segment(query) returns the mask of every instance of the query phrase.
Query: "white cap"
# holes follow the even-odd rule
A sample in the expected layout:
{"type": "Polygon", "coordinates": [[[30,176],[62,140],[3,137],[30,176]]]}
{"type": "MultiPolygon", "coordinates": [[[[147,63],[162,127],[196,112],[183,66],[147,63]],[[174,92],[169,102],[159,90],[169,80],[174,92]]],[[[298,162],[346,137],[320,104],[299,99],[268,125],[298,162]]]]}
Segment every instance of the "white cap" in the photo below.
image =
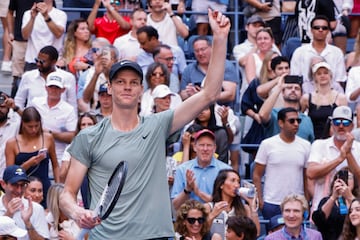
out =
{"type": "Polygon", "coordinates": [[[152,94],[153,99],[157,98],[161,98],[165,97],[169,95],[173,96],[175,95],[169,88],[169,87],[163,84],[159,84],[161,85],[156,86],[153,91],[152,94]]]}
{"type": "Polygon", "coordinates": [[[347,106],[339,106],[334,109],[331,119],[346,119],[352,121],[353,121],[353,117],[351,108],[347,106]]]}
{"type": "Polygon", "coordinates": [[[322,61],[323,62],[319,62],[313,65],[312,68],[312,73],[316,73],[316,72],[318,69],[324,67],[322,68],[326,68],[331,71],[331,69],[330,65],[326,62],[322,61]]]}
{"type": "Polygon", "coordinates": [[[56,86],[60,88],[64,88],[64,81],[61,73],[59,73],[55,71],[49,74],[46,79],[46,86],[56,86]]]}
{"type": "Polygon", "coordinates": [[[18,227],[15,223],[15,222],[12,218],[5,216],[0,216],[0,236],[4,235],[8,235],[19,238],[24,237],[27,235],[27,231],[18,227]]]}

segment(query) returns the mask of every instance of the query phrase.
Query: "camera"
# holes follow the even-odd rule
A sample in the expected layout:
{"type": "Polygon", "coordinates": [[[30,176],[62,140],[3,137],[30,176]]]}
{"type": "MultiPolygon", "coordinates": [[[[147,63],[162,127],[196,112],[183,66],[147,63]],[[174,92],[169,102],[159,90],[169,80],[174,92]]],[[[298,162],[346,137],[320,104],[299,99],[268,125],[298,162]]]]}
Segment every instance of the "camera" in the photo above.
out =
{"type": "Polygon", "coordinates": [[[303,81],[303,76],[295,75],[288,75],[283,79],[285,79],[285,83],[291,84],[294,83],[302,85],[303,81]]]}
{"type": "Polygon", "coordinates": [[[243,180],[243,187],[241,187],[238,189],[237,190],[237,195],[241,196],[239,195],[242,194],[248,196],[246,197],[253,198],[255,195],[255,191],[256,193],[255,186],[255,185],[250,183],[250,182],[243,180]]]}

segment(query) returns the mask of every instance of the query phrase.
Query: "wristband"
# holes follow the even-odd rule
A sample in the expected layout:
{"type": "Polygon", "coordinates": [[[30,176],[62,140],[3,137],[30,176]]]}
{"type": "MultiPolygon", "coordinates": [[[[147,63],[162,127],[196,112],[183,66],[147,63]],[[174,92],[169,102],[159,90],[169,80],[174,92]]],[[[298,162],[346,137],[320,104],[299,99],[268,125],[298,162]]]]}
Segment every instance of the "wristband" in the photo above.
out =
{"type": "Polygon", "coordinates": [[[184,193],[188,195],[189,193],[190,195],[191,191],[189,191],[184,188],[184,193]]]}

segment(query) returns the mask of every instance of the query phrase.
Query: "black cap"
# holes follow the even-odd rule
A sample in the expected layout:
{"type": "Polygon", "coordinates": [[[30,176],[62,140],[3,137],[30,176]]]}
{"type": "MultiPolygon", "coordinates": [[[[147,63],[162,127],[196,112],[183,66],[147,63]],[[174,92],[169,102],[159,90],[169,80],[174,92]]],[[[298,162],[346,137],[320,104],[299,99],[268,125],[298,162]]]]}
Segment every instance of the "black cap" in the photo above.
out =
{"type": "Polygon", "coordinates": [[[28,177],[25,171],[21,166],[16,165],[12,165],[5,168],[3,175],[3,180],[8,183],[12,184],[16,183],[20,181],[24,181],[29,182],[28,177]]]}
{"type": "Polygon", "coordinates": [[[143,72],[139,64],[135,62],[127,60],[123,60],[119,62],[112,65],[109,76],[110,82],[120,70],[129,69],[130,69],[136,72],[136,74],[138,74],[141,79],[141,83],[143,79],[143,72]]]}

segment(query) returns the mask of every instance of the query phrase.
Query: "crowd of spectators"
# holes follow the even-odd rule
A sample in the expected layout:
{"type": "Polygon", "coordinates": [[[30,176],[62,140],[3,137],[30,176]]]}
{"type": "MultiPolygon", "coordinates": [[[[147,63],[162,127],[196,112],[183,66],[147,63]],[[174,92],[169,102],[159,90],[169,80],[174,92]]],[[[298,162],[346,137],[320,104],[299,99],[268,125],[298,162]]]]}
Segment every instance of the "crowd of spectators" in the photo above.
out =
{"type": "Polygon", "coordinates": [[[231,22],[225,15],[230,3],[226,0],[131,1],[125,0],[64,1],[64,7],[90,7],[91,11],[68,23],[66,11],[57,8],[54,0],[30,1],[11,0],[0,3],[0,16],[4,31],[3,41],[4,51],[1,71],[11,73],[13,83],[11,93],[0,92],[0,216],[0,236],[22,239],[75,239],[82,227],[95,228],[89,238],[108,238],[113,230],[116,236],[143,238],[173,237],[177,239],[325,239],[355,239],[359,233],[360,223],[357,219],[359,209],[360,153],[359,132],[360,87],[357,80],[360,69],[360,35],[357,12],[360,4],[357,0],[311,1],[268,1],[246,0],[244,5],[246,40],[230,49],[226,49],[231,22]],[[114,216],[102,222],[91,216],[89,209],[93,209],[113,166],[112,157],[125,155],[130,159],[132,171],[124,191],[126,201],[117,203],[114,216]],[[348,54],[344,45],[348,36],[356,39],[354,49],[348,54]],[[133,226],[116,217],[138,214],[133,226]],[[251,174],[245,176],[242,162],[247,157],[251,174]],[[138,209],[126,210],[130,205],[141,206],[147,202],[145,214],[138,209]],[[183,40],[191,45],[193,60],[185,51],[183,40]],[[282,29],[281,12],[290,13],[282,29]],[[151,221],[151,214],[162,208],[162,212],[151,221]],[[174,225],[163,219],[171,215],[174,225]],[[120,92],[120,88],[136,90],[120,92]],[[153,208],[149,207],[158,198],[153,208]],[[162,223],[155,226],[157,219],[162,223]]]}

